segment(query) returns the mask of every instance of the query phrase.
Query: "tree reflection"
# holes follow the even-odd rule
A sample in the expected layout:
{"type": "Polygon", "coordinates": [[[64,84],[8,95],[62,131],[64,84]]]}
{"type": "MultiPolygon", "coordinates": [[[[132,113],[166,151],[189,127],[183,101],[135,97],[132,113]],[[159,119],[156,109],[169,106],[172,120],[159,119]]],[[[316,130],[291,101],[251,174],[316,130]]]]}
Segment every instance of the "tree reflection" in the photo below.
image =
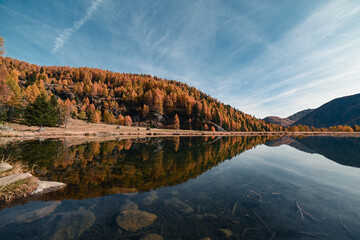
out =
{"type": "Polygon", "coordinates": [[[272,136],[254,136],[214,137],[202,138],[197,137],[191,138],[155,138],[98,142],[93,142],[72,146],[67,146],[67,142],[58,140],[33,141],[14,144],[7,147],[5,151],[19,151],[19,157],[26,163],[33,167],[39,178],[66,183],[68,185],[64,190],[42,197],[53,199],[79,199],[95,197],[109,194],[145,191],[182,183],[196,177],[224,161],[267,141],[278,137],[272,136]]]}

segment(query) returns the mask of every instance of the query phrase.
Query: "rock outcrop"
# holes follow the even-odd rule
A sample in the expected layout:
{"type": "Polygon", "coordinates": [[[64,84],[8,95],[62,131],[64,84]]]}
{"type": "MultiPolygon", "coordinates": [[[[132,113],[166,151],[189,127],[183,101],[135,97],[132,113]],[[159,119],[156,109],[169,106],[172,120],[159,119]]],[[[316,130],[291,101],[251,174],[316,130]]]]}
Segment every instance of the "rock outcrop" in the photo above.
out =
{"type": "Polygon", "coordinates": [[[58,182],[42,181],[39,180],[34,176],[28,172],[22,173],[17,173],[23,171],[23,169],[13,168],[10,164],[6,163],[0,163],[0,172],[2,177],[0,177],[0,200],[2,201],[9,202],[15,199],[24,198],[31,195],[32,196],[44,194],[64,188],[66,184],[58,182]]]}
{"type": "Polygon", "coordinates": [[[32,191],[31,195],[39,195],[59,190],[65,187],[67,185],[64,183],[49,181],[38,181],[38,185],[37,189],[33,192],[32,191]]]}
{"type": "Polygon", "coordinates": [[[12,167],[10,164],[6,163],[0,163],[0,173],[4,172],[13,168],[12,167]]]}
{"type": "Polygon", "coordinates": [[[20,174],[15,174],[7,176],[0,178],[0,187],[9,185],[21,180],[24,180],[33,176],[29,173],[18,173],[20,174]]]}

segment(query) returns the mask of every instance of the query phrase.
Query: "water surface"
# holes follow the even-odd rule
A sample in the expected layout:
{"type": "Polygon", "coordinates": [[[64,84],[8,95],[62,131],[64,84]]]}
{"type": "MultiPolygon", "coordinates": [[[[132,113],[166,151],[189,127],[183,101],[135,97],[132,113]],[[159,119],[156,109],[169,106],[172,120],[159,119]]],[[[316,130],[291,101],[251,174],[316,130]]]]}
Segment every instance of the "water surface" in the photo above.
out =
{"type": "Polygon", "coordinates": [[[159,234],[165,239],[277,239],[359,239],[360,233],[360,169],[360,140],[356,138],[311,137],[301,138],[257,137],[196,138],[155,138],[98,142],[88,142],[80,144],[57,140],[33,141],[10,144],[2,147],[0,151],[5,154],[16,152],[18,158],[33,168],[39,178],[64,182],[69,185],[64,190],[42,196],[10,207],[3,205],[0,215],[0,239],[143,239],[159,234]],[[134,223],[136,230],[129,230],[127,225],[118,224],[117,219],[123,215],[130,203],[143,213],[156,215],[156,220],[140,229],[139,223],[134,223]]]}

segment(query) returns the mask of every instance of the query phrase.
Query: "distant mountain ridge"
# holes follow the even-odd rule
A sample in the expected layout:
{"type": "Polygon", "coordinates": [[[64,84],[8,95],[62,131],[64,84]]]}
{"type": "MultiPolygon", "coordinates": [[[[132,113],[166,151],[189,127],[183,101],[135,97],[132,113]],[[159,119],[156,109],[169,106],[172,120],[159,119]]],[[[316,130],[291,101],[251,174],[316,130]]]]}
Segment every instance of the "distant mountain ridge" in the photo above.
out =
{"type": "Polygon", "coordinates": [[[356,94],[354,95],[337,98],[331,101],[324,104],[295,122],[294,121],[293,125],[305,125],[310,127],[313,126],[317,128],[326,128],[332,126],[343,125],[347,125],[351,126],[356,125],[360,125],[360,94],[356,94]]]}
{"type": "Polygon", "coordinates": [[[275,116],[269,116],[263,119],[263,120],[267,122],[276,124],[280,125],[284,127],[287,127],[291,125],[305,116],[315,110],[313,109],[307,109],[296,113],[286,118],[282,118],[275,116]]]}
{"type": "Polygon", "coordinates": [[[360,94],[353,95],[337,98],[330,101],[315,109],[307,109],[294,114],[286,118],[282,118],[275,116],[270,116],[263,119],[264,121],[280,125],[284,127],[299,125],[318,128],[328,128],[332,126],[346,125],[352,127],[355,125],[360,125],[360,94]]]}

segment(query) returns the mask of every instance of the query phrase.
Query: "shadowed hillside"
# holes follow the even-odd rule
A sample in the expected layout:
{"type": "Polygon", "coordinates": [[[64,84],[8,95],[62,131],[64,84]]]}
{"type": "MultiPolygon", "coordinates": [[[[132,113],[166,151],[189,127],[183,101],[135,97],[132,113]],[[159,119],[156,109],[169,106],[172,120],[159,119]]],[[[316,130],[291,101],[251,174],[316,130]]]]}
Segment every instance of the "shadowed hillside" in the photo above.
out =
{"type": "Polygon", "coordinates": [[[313,109],[308,109],[301,111],[294,114],[286,118],[282,118],[275,116],[269,116],[263,119],[264,120],[267,122],[276,124],[280,125],[284,127],[287,127],[291,125],[295,122],[301,119],[305,116],[313,111],[313,109]]]}
{"type": "Polygon", "coordinates": [[[332,126],[343,125],[347,125],[351,126],[356,125],[360,125],[360,94],[356,94],[354,95],[348,96],[335,99],[321,106],[299,120],[293,124],[296,125],[306,125],[310,127],[313,126],[317,128],[321,128],[322,127],[326,128],[332,126]]]}

